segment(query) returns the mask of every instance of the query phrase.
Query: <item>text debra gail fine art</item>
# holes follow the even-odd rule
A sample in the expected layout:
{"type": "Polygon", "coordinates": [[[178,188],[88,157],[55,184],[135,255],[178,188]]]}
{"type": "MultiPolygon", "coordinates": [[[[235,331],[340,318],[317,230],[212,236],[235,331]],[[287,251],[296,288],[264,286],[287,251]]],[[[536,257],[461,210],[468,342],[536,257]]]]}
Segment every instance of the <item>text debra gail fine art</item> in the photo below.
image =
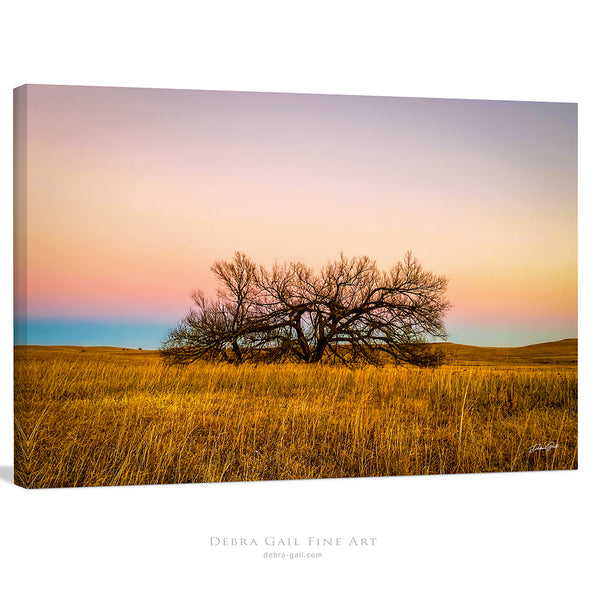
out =
{"type": "Polygon", "coordinates": [[[15,89],[15,483],[31,488],[495,472],[577,468],[577,288],[576,187],[577,105],[547,102],[488,101],[29,85],[15,89]]]}

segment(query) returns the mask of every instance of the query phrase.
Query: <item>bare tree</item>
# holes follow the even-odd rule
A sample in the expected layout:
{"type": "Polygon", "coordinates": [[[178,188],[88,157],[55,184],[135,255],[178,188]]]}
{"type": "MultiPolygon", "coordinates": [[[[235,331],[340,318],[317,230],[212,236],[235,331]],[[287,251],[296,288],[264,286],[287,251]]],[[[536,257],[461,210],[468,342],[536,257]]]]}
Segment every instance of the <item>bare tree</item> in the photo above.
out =
{"type": "Polygon", "coordinates": [[[274,362],[287,360],[309,363],[327,361],[353,365],[358,363],[379,364],[387,361],[425,365],[435,364],[440,358],[426,342],[446,337],[443,318],[449,307],[446,296],[447,278],[424,271],[410,252],[388,272],[379,270],[375,261],[366,257],[348,258],[342,255],[338,260],[329,263],[318,272],[299,262],[258,268],[246,255],[236,253],[232,262],[219,261],[211,268],[220,283],[216,301],[209,302],[198,292],[193,296],[196,306],[168,336],[161,350],[163,357],[170,362],[185,364],[201,358],[240,363],[247,360],[274,362]]]}
{"type": "Polygon", "coordinates": [[[216,300],[209,301],[201,291],[197,290],[192,293],[193,307],[187,315],[168,335],[161,348],[161,356],[170,363],[187,364],[199,359],[220,360],[242,363],[252,348],[254,333],[249,326],[250,316],[254,306],[253,297],[256,293],[256,266],[246,255],[237,252],[232,262],[219,261],[214,264],[211,270],[217,277],[219,284],[216,300]]]}

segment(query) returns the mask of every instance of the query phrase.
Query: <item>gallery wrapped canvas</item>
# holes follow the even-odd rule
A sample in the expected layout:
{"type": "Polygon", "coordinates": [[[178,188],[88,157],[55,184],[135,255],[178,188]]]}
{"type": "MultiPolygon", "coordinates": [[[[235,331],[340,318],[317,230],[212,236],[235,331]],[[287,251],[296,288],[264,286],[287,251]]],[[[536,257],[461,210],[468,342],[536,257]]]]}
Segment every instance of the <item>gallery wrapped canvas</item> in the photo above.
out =
{"type": "Polygon", "coordinates": [[[15,483],[28,488],[359,477],[577,469],[577,105],[560,103],[28,85],[15,89],[15,483]]]}

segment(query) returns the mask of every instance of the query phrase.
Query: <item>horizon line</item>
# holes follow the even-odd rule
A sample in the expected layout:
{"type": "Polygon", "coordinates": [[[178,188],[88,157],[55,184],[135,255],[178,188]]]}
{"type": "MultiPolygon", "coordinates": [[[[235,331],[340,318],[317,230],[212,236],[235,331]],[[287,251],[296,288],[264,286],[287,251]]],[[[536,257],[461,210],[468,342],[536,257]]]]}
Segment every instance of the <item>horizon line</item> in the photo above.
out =
{"type": "MultiPolygon", "coordinates": [[[[129,350],[151,352],[158,352],[161,348],[151,348],[105,345],[60,344],[43,344],[27,343],[25,344],[13,344],[13,348],[31,347],[54,348],[106,348],[124,351],[129,350]]],[[[422,342],[425,344],[447,344],[457,346],[464,346],[480,348],[508,349],[523,348],[547,344],[553,344],[571,341],[578,341],[578,337],[566,337],[568,338],[557,339],[529,344],[508,346],[500,346],[473,344],[469,344],[447,341],[440,341],[422,342]]]]}

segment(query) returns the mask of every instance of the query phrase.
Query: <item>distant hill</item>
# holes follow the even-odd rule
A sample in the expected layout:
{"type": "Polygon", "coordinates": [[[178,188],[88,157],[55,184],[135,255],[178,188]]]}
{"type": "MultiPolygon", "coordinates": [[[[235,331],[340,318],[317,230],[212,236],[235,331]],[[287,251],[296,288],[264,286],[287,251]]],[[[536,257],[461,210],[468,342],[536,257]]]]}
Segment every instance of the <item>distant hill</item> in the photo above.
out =
{"type": "Polygon", "coordinates": [[[106,352],[111,353],[134,352],[154,352],[153,350],[145,351],[140,348],[131,348],[107,346],[88,346],[66,345],[23,345],[19,346],[15,346],[15,348],[43,351],[60,351],[69,353],[86,352],[106,352]]]}
{"type": "MultiPolygon", "coordinates": [[[[519,347],[486,347],[465,345],[446,342],[433,344],[444,351],[445,357],[444,363],[464,366],[473,365],[479,366],[492,365],[498,367],[505,366],[566,366],[577,367],[578,351],[577,339],[567,339],[559,341],[542,343],[519,347]]],[[[41,358],[55,358],[59,356],[63,359],[75,360],[86,353],[95,354],[101,353],[109,356],[118,357],[141,358],[159,354],[157,350],[143,350],[132,348],[111,347],[103,346],[53,346],[31,345],[29,346],[16,346],[19,357],[23,357],[23,352],[26,348],[29,354],[41,358]]]]}
{"type": "Polygon", "coordinates": [[[517,347],[485,347],[465,345],[444,342],[435,345],[444,350],[446,357],[445,362],[464,364],[498,364],[503,363],[513,365],[521,364],[556,365],[577,365],[578,353],[578,342],[576,338],[517,347]]]}
{"type": "Polygon", "coordinates": [[[62,345],[17,345],[15,348],[15,360],[21,360],[29,358],[48,360],[60,360],[75,361],[88,356],[96,356],[100,354],[107,358],[114,359],[123,359],[128,361],[132,359],[142,359],[159,353],[156,351],[104,346],[84,346],[62,345]]]}

